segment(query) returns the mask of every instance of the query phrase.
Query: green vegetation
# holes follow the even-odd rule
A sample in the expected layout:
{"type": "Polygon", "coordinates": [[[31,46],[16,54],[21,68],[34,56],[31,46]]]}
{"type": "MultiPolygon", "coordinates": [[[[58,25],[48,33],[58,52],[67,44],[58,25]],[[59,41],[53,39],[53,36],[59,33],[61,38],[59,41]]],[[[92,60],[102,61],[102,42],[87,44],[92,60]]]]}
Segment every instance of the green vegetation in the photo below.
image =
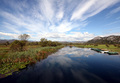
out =
{"type": "Polygon", "coordinates": [[[25,46],[27,41],[23,41],[15,40],[12,44],[11,42],[10,50],[15,51],[24,51],[25,50],[25,46]]]}
{"type": "MultiPolygon", "coordinates": [[[[36,63],[36,62],[41,60],[45,58],[52,53],[56,52],[57,50],[63,47],[64,46],[49,47],[41,47],[37,46],[33,48],[33,46],[29,46],[28,50],[24,51],[18,51],[14,52],[10,51],[7,51],[6,54],[5,53],[3,57],[1,54],[0,62],[1,66],[0,64],[0,74],[4,75],[2,76],[4,77],[9,75],[13,73],[11,72],[18,71],[20,69],[25,68],[27,64],[32,64],[36,63]]],[[[4,51],[6,50],[4,46],[4,51]]],[[[2,52],[1,49],[0,52],[2,52]]]]}
{"type": "Polygon", "coordinates": [[[3,45],[0,45],[0,78],[5,77],[12,74],[12,72],[17,71],[20,69],[22,69],[26,67],[26,65],[31,64],[35,64],[36,62],[46,58],[46,57],[52,53],[56,52],[59,49],[63,47],[64,47],[64,46],[57,42],[49,41],[47,39],[43,38],[39,41],[41,42],[28,42],[27,39],[31,37],[30,36],[26,34],[22,34],[24,35],[20,35],[19,38],[21,40],[16,40],[11,43],[11,45],[9,42],[5,42],[7,43],[3,45]]]}
{"type": "Polygon", "coordinates": [[[42,47],[49,46],[53,46],[62,45],[60,43],[51,41],[50,40],[48,41],[47,39],[43,38],[42,37],[39,43],[42,47]]]}
{"type": "Polygon", "coordinates": [[[103,44],[97,45],[99,44],[95,45],[91,44],[92,45],[88,44],[87,45],[85,44],[78,44],[80,45],[75,45],[73,46],[84,48],[100,48],[98,49],[106,50],[114,52],[119,52],[120,55],[120,47],[117,47],[120,45],[114,46],[115,45],[110,45],[106,44],[108,45],[103,44]]]}

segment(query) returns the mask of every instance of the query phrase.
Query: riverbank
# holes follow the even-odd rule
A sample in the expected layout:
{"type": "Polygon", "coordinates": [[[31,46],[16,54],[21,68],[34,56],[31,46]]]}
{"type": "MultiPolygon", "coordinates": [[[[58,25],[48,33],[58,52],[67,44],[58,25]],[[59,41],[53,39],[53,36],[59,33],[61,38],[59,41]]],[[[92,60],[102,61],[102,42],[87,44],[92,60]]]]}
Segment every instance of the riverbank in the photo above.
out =
{"type": "Polygon", "coordinates": [[[18,70],[26,67],[26,65],[31,64],[37,63],[36,62],[41,60],[45,58],[52,53],[56,52],[57,50],[65,46],[48,47],[42,47],[34,46],[36,47],[30,46],[29,47],[27,51],[17,52],[11,52],[8,47],[1,48],[2,50],[0,52],[0,78],[2,78],[12,74],[12,72],[18,71],[18,70]]]}
{"type": "Polygon", "coordinates": [[[110,45],[108,46],[101,44],[103,45],[96,45],[98,46],[92,45],[74,45],[75,47],[86,48],[96,48],[108,51],[114,52],[118,52],[120,55],[120,47],[115,47],[114,45],[110,45]]]}

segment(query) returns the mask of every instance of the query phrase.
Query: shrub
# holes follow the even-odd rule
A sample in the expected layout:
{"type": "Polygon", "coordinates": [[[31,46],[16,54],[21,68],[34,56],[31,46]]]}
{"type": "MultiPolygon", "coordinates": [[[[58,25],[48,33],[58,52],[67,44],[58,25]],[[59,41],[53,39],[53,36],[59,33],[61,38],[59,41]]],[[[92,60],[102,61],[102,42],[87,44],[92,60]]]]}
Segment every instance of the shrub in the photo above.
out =
{"type": "Polygon", "coordinates": [[[40,43],[41,46],[44,47],[48,45],[48,43],[47,39],[43,38],[41,38],[40,43]]]}
{"type": "Polygon", "coordinates": [[[11,44],[10,49],[13,51],[21,51],[25,50],[26,41],[22,41],[16,40],[12,43],[11,44]]]}

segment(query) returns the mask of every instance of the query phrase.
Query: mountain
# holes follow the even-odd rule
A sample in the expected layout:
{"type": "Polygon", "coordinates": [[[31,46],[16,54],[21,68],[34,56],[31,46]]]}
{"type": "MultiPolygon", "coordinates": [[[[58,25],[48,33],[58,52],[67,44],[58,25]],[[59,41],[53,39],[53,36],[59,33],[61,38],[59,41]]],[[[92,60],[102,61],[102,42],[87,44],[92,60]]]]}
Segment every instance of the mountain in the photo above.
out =
{"type": "Polygon", "coordinates": [[[7,42],[11,43],[16,40],[13,40],[15,39],[10,40],[0,39],[0,44],[3,44],[7,42]]]}
{"type": "Polygon", "coordinates": [[[120,36],[110,35],[112,36],[103,37],[99,37],[101,36],[96,37],[91,40],[90,40],[86,43],[95,44],[120,44],[120,36]]]}

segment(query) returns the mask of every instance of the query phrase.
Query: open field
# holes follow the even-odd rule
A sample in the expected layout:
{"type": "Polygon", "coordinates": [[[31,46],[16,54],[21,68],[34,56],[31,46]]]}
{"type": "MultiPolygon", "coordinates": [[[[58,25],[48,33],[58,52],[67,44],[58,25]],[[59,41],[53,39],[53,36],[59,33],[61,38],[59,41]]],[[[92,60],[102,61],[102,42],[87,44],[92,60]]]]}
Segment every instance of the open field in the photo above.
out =
{"type": "Polygon", "coordinates": [[[25,65],[32,64],[36,63],[36,62],[41,60],[45,58],[52,53],[56,52],[57,50],[63,47],[64,46],[49,47],[41,47],[37,45],[35,47],[35,45],[33,46],[27,46],[27,51],[15,52],[10,51],[9,46],[0,46],[0,75],[1,73],[0,78],[5,77],[12,74],[12,72],[17,71],[20,69],[24,68],[27,66],[25,65]]]}
{"type": "Polygon", "coordinates": [[[101,44],[103,45],[96,45],[98,46],[92,45],[75,45],[73,46],[84,48],[98,48],[104,50],[106,50],[114,52],[118,52],[120,55],[120,47],[116,47],[113,45],[109,45],[109,47],[106,47],[108,46],[101,44]]]}

